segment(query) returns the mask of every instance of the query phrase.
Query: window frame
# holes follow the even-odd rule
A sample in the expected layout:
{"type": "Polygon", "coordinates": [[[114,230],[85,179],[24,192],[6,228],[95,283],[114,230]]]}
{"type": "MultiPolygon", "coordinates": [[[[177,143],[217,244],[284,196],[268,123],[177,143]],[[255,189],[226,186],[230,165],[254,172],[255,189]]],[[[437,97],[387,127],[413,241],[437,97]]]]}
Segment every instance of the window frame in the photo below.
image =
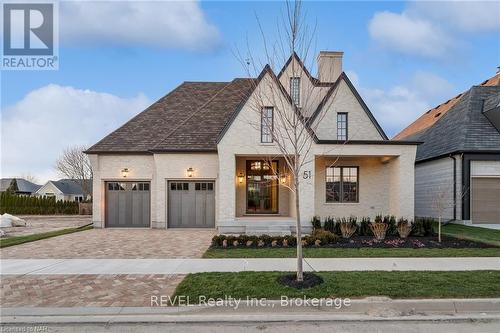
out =
{"type": "Polygon", "coordinates": [[[301,98],[300,94],[301,78],[296,76],[292,77],[290,77],[290,96],[295,106],[300,106],[300,102],[301,98]],[[297,100],[294,99],[294,92],[293,87],[294,89],[293,83],[296,79],[298,83],[297,90],[297,100]]]}
{"type": "Polygon", "coordinates": [[[346,112],[337,112],[336,130],[337,134],[337,140],[340,141],[347,141],[348,139],[348,113],[346,112]],[[345,129],[345,138],[339,138],[339,129],[345,129]],[[339,116],[345,116],[345,122],[344,121],[340,121],[339,123],[339,116]],[[345,127],[346,128],[340,127],[339,126],[339,124],[345,123],[345,127]]]}
{"type": "MultiPolygon", "coordinates": [[[[261,128],[260,139],[261,143],[273,143],[274,141],[273,137],[274,125],[274,107],[272,106],[265,106],[261,108],[261,128]],[[271,121],[271,126],[270,133],[265,135],[263,130],[265,125],[264,124],[264,111],[266,110],[271,110],[271,115],[270,119],[271,121]],[[268,136],[270,137],[270,141],[264,141],[264,136],[268,136]]],[[[270,118],[266,116],[266,119],[270,118]]]]}
{"type": "Polygon", "coordinates": [[[360,177],[359,166],[347,165],[343,166],[326,166],[325,171],[325,204],[354,204],[359,203],[360,181],[360,177]],[[356,201],[344,201],[343,198],[344,188],[343,184],[344,170],[350,168],[356,168],[356,201]],[[327,176],[326,176],[328,167],[333,169],[338,168],[340,169],[339,195],[339,201],[328,201],[327,192],[327,176]]]}

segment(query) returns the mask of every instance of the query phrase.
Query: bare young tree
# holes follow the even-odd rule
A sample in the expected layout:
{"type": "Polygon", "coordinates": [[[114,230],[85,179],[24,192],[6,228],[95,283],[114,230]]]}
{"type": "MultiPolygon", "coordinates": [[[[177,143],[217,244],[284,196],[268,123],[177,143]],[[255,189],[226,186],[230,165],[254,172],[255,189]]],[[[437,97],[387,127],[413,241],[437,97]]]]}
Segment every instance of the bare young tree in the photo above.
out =
{"type": "MultiPolygon", "coordinates": [[[[329,96],[325,96],[325,92],[331,88],[333,83],[323,86],[323,93],[315,84],[300,86],[300,102],[292,94],[288,94],[272,71],[268,70],[266,75],[259,80],[255,80],[255,87],[252,91],[255,98],[249,102],[251,110],[255,112],[254,117],[245,120],[247,124],[260,132],[265,133],[266,137],[276,148],[273,152],[265,155],[266,167],[271,169],[280,186],[286,187],[294,196],[294,201],[296,220],[297,281],[303,281],[303,262],[300,190],[304,181],[310,181],[312,175],[307,173],[305,166],[314,167],[315,157],[311,150],[314,142],[314,134],[326,112],[337,91],[333,91],[329,96]],[[273,106],[272,123],[268,116],[263,118],[262,114],[267,106],[273,106]],[[286,171],[276,169],[274,162],[279,159],[284,161],[286,171]],[[282,179],[284,171],[287,175],[286,179],[282,179]],[[323,107],[318,107],[321,101],[323,107]]],[[[269,45],[261,26],[260,30],[264,44],[265,62],[258,63],[252,54],[249,48],[245,57],[236,51],[236,56],[247,71],[248,77],[256,77],[260,69],[264,67],[264,73],[276,63],[283,63],[291,57],[290,70],[285,77],[300,78],[300,83],[312,80],[304,70],[304,65],[308,60],[315,30],[309,28],[305,21],[300,1],[286,1],[282,23],[278,25],[278,40],[273,45],[269,45]]],[[[334,165],[338,158],[328,165],[334,165]]]]}
{"type": "Polygon", "coordinates": [[[87,198],[90,194],[90,181],[93,177],[93,173],[90,161],[88,157],[84,152],[87,147],[83,146],[73,146],[65,149],[62,154],[56,162],[55,169],[60,175],[67,178],[76,180],[82,187],[84,198],[87,198]]]}
{"type": "Polygon", "coordinates": [[[462,199],[466,192],[467,188],[464,186],[458,198],[453,198],[452,192],[449,187],[439,186],[441,187],[436,188],[433,197],[433,201],[432,206],[438,214],[438,241],[440,244],[442,239],[441,232],[443,220],[443,217],[447,209],[456,207],[458,200],[462,199]]]}

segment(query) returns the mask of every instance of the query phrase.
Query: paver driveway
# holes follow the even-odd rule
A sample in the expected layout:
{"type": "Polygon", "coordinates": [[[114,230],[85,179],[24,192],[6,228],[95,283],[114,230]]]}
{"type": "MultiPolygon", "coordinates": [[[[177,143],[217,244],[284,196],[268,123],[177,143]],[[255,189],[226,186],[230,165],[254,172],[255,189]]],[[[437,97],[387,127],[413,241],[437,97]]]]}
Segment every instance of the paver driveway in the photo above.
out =
{"type": "Polygon", "coordinates": [[[214,229],[171,229],[167,230],[149,229],[93,229],[86,231],[79,232],[24,244],[0,249],[0,258],[5,259],[32,259],[101,258],[118,259],[141,258],[199,258],[208,248],[215,233],[214,229]]]}
{"type": "MultiPolygon", "coordinates": [[[[184,276],[180,275],[153,274],[107,275],[82,274],[76,275],[1,276],[0,285],[1,307],[36,306],[70,307],[75,306],[149,306],[151,296],[171,295],[184,276]]],[[[35,259],[98,258],[119,259],[142,258],[200,258],[209,246],[215,230],[197,229],[156,230],[152,229],[94,229],[0,249],[1,259],[35,259]]]]}

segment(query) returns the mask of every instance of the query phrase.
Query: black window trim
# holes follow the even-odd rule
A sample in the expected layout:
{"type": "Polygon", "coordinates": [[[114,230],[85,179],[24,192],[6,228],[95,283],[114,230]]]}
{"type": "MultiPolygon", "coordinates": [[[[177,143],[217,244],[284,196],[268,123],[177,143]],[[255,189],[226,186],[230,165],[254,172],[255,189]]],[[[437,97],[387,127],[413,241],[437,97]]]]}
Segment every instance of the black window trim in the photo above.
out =
{"type": "Polygon", "coordinates": [[[348,112],[337,112],[337,140],[340,141],[347,141],[349,136],[348,135],[348,112]],[[339,132],[338,134],[339,126],[339,115],[345,115],[345,139],[339,139],[339,132]]]}
{"type": "Polygon", "coordinates": [[[274,141],[273,137],[274,127],[274,107],[272,106],[263,106],[261,109],[261,128],[260,139],[261,143],[267,143],[265,144],[273,143],[274,141]],[[264,124],[263,120],[264,110],[267,109],[271,109],[271,126],[270,141],[263,141],[263,132],[264,124]]]}
{"type": "Polygon", "coordinates": [[[349,165],[342,165],[328,166],[328,164],[325,168],[325,203],[328,204],[354,204],[359,203],[359,192],[360,177],[359,166],[349,165]],[[356,201],[348,201],[344,202],[343,199],[343,168],[356,168],[357,170],[357,180],[356,184],[357,186],[356,197],[356,201]],[[327,199],[327,195],[326,188],[327,184],[326,169],[331,168],[340,168],[340,190],[339,201],[328,201],[327,199]]]}

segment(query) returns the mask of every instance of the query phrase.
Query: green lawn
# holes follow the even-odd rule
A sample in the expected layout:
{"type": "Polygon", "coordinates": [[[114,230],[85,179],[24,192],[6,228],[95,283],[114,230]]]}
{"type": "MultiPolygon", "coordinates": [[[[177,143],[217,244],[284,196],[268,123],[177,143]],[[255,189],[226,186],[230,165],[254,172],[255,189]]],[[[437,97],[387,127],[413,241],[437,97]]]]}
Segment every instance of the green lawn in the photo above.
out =
{"type": "Polygon", "coordinates": [[[0,248],[2,248],[39,240],[58,236],[92,229],[92,225],[88,225],[82,227],[65,229],[48,232],[24,236],[12,237],[8,238],[0,239],[0,248]]]}
{"type": "Polygon", "coordinates": [[[393,298],[468,298],[479,297],[483,298],[500,297],[500,271],[483,271],[427,272],[422,271],[398,272],[365,271],[367,272],[323,272],[317,273],[325,280],[323,284],[309,289],[299,290],[281,285],[276,280],[283,272],[249,272],[227,273],[201,273],[188,275],[179,285],[176,290],[175,295],[189,296],[192,301],[197,301],[199,296],[222,298],[227,295],[232,297],[245,299],[248,297],[274,299],[279,299],[282,295],[290,297],[305,297],[314,298],[339,297],[360,298],[370,296],[387,296],[393,298]]]}
{"type": "MultiPolygon", "coordinates": [[[[321,258],[366,257],[500,257],[500,248],[471,248],[455,249],[451,248],[439,249],[419,249],[397,248],[342,248],[304,248],[304,257],[309,258],[321,258]]],[[[209,248],[202,257],[208,258],[291,258],[296,256],[296,248],[239,248],[233,249],[209,248]]]]}
{"type": "Polygon", "coordinates": [[[449,224],[444,226],[442,232],[446,235],[452,236],[458,238],[463,238],[490,244],[500,246],[500,230],[496,230],[469,226],[454,224],[449,224]]]}

